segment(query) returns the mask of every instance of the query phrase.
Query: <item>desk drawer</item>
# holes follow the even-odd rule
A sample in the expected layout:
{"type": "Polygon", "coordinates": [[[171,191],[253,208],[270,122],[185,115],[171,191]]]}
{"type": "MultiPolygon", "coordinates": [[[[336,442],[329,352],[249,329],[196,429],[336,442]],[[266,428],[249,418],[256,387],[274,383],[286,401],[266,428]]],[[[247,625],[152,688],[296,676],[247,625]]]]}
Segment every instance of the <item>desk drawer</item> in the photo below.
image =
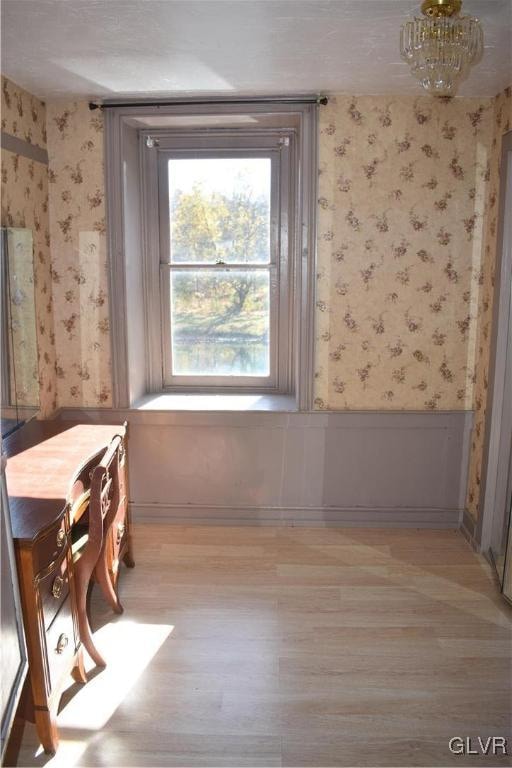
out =
{"type": "Polygon", "coordinates": [[[119,482],[119,490],[120,506],[114,524],[114,557],[122,557],[128,538],[128,523],[127,518],[128,494],[126,470],[126,455],[123,442],[120,451],[119,482]]]}
{"type": "Polygon", "coordinates": [[[33,565],[35,573],[39,573],[58,560],[59,560],[67,544],[67,539],[65,525],[65,512],[63,509],[63,514],[47,533],[42,536],[34,543],[33,552],[33,565]]]}
{"type": "Polygon", "coordinates": [[[127,505],[127,500],[125,496],[121,496],[118,510],[111,527],[110,535],[111,539],[110,543],[112,562],[111,570],[116,575],[119,565],[119,560],[123,557],[128,540],[127,505]]]}
{"type": "Polygon", "coordinates": [[[44,620],[45,630],[49,627],[58,611],[65,600],[69,592],[69,582],[67,564],[67,547],[61,554],[53,569],[48,572],[43,571],[36,579],[37,579],[44,620]]]}
{"type": "Polygon", "coordinates": [[[63,678],[71,669],[70,663],[75,653],[75,645],[74,627],[69,594],[67,594],[59,610],[46,634],[47,655],[50,674],[51,686],[52,692],[61,686],[60,684],[63,678]]]}

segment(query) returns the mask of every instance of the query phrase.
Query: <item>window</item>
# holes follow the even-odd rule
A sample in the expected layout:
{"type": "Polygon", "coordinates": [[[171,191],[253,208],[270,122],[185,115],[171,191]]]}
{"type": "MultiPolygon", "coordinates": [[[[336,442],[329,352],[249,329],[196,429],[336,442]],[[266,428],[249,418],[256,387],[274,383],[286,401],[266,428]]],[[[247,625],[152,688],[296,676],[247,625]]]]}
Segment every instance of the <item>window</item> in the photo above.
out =
{"type": "MultiPolygon", "coordinates": [[[[279,384],[279,324],[287,320],[279,314],[281,273],[279,228],[280,216],[277,191],[279,179],[279,153],[244,153],[235,156],[228,150],[213,156],[207,152],[202,156],[178,155],[162,151],[159,165],[162,221],[160,253],[161,271],[160,284],[162,315],[164,384],[277,388],[279,384]]],[[[286,262],[284,262],[282,279],[286,283],[286,262]]]]}
{"type": "Polygon", "coordinates": [[[236,133],[216,132],[196,132],[183,136],[152,132],[143,143],[143,161],[147,167],[148,183],[158,187],[158,253],[148,253],[148,316],[160,355],[156,356],[160,369],[154,373],[162,388],[209,391],[238,391],[288,393],[291,388],[291,314],[294,294],[293,269],[288,232],[293,213],[290,209],[291,153],[294,147],[294,136],[292,131],[271,131],[260,137],[239,129],[236,133]]]}
{"type": "Polygon", "coordinates": [[[128,407],[148,395],[170,392],[251,393],[293,396],[298,408],[310,408],[312,387],[316,125],[315,103],[277,103],[250,105],[194,105],[190,112],[185,104],[154,107],[145,105],[111,107],[106,112],[106,159],[112,317],[112,363],[115,407],[128,407]]]}

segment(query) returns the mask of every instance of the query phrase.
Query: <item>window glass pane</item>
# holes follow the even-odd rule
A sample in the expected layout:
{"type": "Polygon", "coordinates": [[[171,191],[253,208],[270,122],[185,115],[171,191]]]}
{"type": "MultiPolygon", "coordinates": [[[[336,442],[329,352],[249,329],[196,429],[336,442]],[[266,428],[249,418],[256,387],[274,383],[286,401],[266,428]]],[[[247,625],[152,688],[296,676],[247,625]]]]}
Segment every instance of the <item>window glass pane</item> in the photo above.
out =
{"type": "Polygon", "coordinates": [[[202,158],[198,159],[171,159],[168,164],[171,240],[171,261],[176,263],[270,263],[270,210],[271,158],[202,158]]]}
{"type": "Polygon", "coordinates": [[[187,270],[171,271],[171,318],[172,376],[268,376],[270,364],[269,355],[270,295],[269,274],[267,270],[187,270]]]}

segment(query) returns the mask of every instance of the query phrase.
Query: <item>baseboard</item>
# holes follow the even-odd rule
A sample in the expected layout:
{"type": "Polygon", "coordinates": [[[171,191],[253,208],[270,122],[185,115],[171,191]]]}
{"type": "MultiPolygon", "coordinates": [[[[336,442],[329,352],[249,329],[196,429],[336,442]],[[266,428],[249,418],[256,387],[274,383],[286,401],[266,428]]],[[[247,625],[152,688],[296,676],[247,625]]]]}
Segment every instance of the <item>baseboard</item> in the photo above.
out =
{"type": "Polygon", "coordinates": [[[469,543],[476,552],[480,552],[480,546],[475,537],[476,533],[476,522],[470,514],[467,509],[464,509],[461,522],[460,529],[463,534],[469,543]]]}
{"type": "Polygon", "coordinates": [[[165,522],[182,525],[206,525],[301,526],[324,527],[359,527],[457,529],[461,523],[461,510],[451,509],[358,508],[308,507],[241,507],[184,505],[167,505],[147,503],[131,503],[132,518],[138,522],[165,522]]]}

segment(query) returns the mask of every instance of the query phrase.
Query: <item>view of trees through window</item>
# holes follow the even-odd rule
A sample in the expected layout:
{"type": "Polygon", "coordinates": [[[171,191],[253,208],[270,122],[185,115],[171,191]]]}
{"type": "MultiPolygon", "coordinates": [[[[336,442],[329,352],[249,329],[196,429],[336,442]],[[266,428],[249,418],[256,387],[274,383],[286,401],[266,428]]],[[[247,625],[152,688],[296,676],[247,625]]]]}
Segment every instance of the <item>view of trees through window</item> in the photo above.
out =
{"type": "Polygon", "coordinates": [[[270,371],[270,273],[271,269],[270,218],[271,162],[269,158],[186,158],[168,160],[171,243],[170,263],[172,376],[240,376],[267,377],[270,371]]]}

